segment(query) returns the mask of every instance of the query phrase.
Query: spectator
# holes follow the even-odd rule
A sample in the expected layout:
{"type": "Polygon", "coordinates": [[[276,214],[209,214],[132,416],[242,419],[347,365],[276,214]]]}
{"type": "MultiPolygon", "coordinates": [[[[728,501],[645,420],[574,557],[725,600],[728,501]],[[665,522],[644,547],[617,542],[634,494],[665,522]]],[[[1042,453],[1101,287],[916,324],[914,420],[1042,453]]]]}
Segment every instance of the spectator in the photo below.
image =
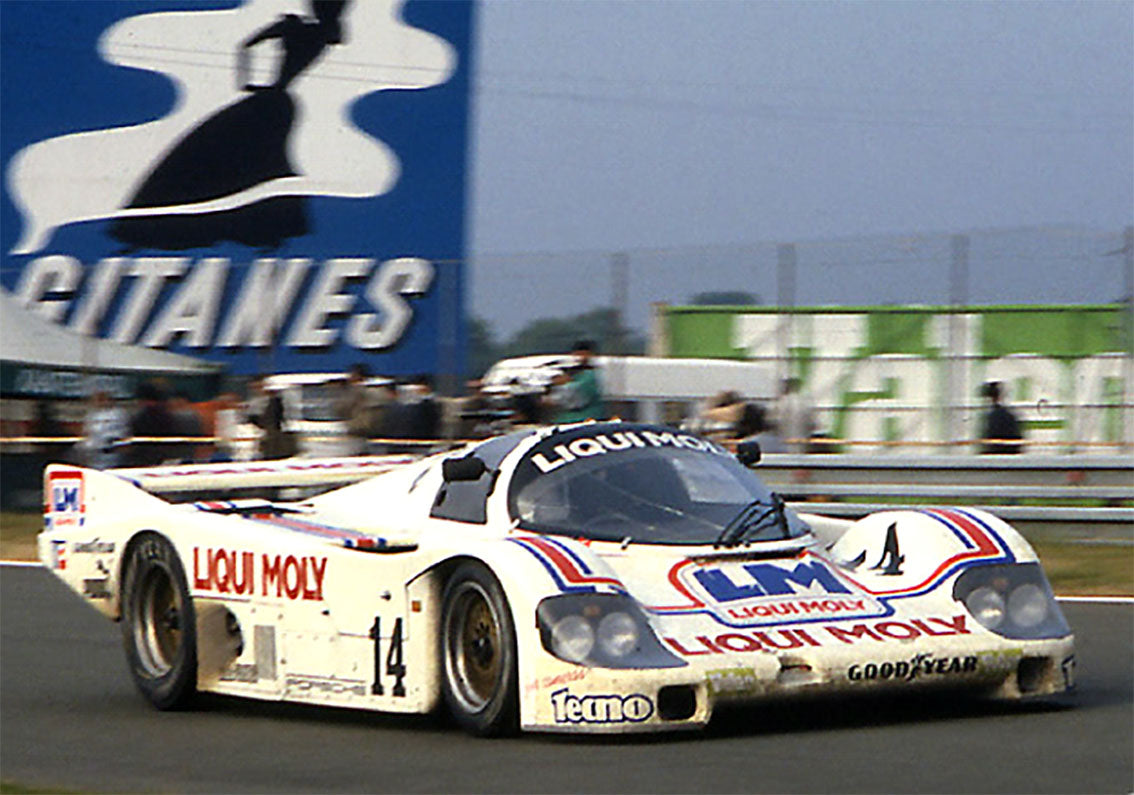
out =
{"type": "Polygon", "coordinates": [[[430,440],[439,438],[441,412],[441,408],[433,391],[432,379],[424,373],[415,377],[406,387],[406,403],[411,407],[407,415],[409,426],[406,430],[408,438],[430,440]]]}
{"type": "Polygon", "coordinates": [[[129,418],[125,410],[114,403],[107,392],[99,390],[92,394],[90,407],[84,419],[83,428],[84,441],[83,446],[85,465],[98,469],[114,468],[121,463],[124,440],[130,435],[129,418]]]}
{"type": "Polygon", "coordinates": [[[45,437],[60,437],[65,435],[65,429],[56,416],[54,407],[48,399],[38,399],[35,404],[30,430],[32,436],[45,437]]]}
{"type": "Polygon", "coordinates": [[[706,406],[695,419],[689,421],[683,425],[710,438],[721,440],[738,438],[744,435],[740,430],[746,405],[737,392],[729,390],[721,392],[706,401],[706,406]]]}
{"type": "Polygon", "coordinates": [[[259,447],[259,458],[267,460],[285,458],[295,455],[298,450],[295,437],[285,431],[285,415],[283,399],[278,393],[267,389],[263,376],[258,376],[253,381],[248,413],[250,421],[262,431],[259,447]]]}
{"type": "Polygon", "coordinates": [[[1002,393],[1002,384],[997,381],[989,381],[982,386],[982,395],[990,401],[990,406],[983,419],[980,453],[999,455],[1020,453],[1022,445],[1018,442],[1024,438],[1020,425],[1014,413],[1007,407],[1001,403],[1002,393]]]}
{"type": "Polygon", "coordinates": [[[176,456],[176,447],[167,442],[159,441],[163,437],[169,437],[174,426],[174,418],[168,406],[168,398],[164,387],[158,382],[151,381],[142,383],[138,388],[139,408],[130,420],[129,428],[131,437],[152,437],[157,441],[142,441],[132,440],[127,457],[131,466],[138,467],[156,466],[165,463],[176,456]]]}
{"type": "MultiPolygon", "coordinates": [[[[34,405],[34,411],[29,428],[29,435],[35,437],[49,438],[65,436],[66,430],[55,414],[55,409],[51,401],[44,399],[39,399],[34,405]]],[[[67,446],[61,443],[51,442],[38,442],[34,448],[38,469],[53,461],[61,461],[67,458],[67,446]]]]}
{"type": "Polygon", "coordinates": [[[569,372],[557,377],[553,400],[556,404],[559,411],[556,421],[562,423],[578,422],[590,419],[603,419],[605,415],[601,385],[592,361],[595,351],[595,344],[589,340],[581,340],[573,346],[571,353],[576,357],[576,364],[569,372]]]}
{"type": "Polygon", "coordinates": [[[788,377],[781,382],[780,394],[772,407],[772,425],[782,440],[787,451],[791,453],[808,452],[808,441],[814,437],[817,429],[814,412],[809,400],[801,390],[802,380],[796,377],[788,377]]]}
{"type": "MultiPolygon", "coordinates": [[[[184,392],[175,392],[169,403],[169,408],[173,418],[171,435],[178,437],[192,438],[205,436],[202,418],[187,396],[184,392]]],[[[178,442],[173,445],[173,456],[181,463],[190,463],[197,458],[200,443],[190,442],[178,442]]]]}
{"type": "Polygon", "coordinates": [[[516,429],[531,429],[542,425],[543,406],[539,392],[524,391],[513,395],[511,399],[512,412],[511,421],[512,427],[516,429]]]}
{"type": "Polygon", "coordinates": [[[217,462],[233,461],[239,459],[238,440],[240,433],[240,426],[243,420],[237,395],[231,392],[224,392],[217,397],[214,418],[214,435],[217,439],[214,452],[211,460],[217,462]]]}
{"type": "Polygon", "coordinates": [[[758,442],[763,453],[782,453],[787,451],[782,439],[775,432],[768,420],[766,410],[762,405],[755,403],[745,403],[736,431],[737,437],[745,441],[754,441],[758,442]]]}
{"type": "MultiPolygon", "coordinates": [[[[374,427],[376,436],[384,440],[396,439],[404,437],[402,406],[399,400],[397,384],[393,381],[389,381],[378,388],[379,393],[376,402],[375,423],[374,427]]],[[[390,452],[392,449],[389,441],[384,441],[378,445],[378,452],[390,452]]]]}
{"type": "Polygon", "coordinates": [[[372,402],[366,383],[370,373],[363,363],[356,363],[351,367],[341,394],[336,403],[336,414],[345,423],[347,431],[346,455],[363,455],[369,451],[369,441],[375,430],[375,420],[372,402]]]}

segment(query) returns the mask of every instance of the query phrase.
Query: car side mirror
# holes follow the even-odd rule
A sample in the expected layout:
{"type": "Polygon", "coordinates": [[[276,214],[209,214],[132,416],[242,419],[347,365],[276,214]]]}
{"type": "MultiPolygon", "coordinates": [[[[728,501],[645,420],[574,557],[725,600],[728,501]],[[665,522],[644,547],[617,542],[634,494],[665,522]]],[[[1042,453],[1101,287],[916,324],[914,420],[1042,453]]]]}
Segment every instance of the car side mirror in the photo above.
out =
{"type": "Polygon", "coordinates": [[[444,482],[467,481],[477,481],[489,470],[483,459],[473,456],[463,456],[465,457],[445,459],[442,463],[442,474],[444,482]]]}
{"type": "Polygon", "coordinates": [[[737,446],[736,458],[743,466],[750,467],[761,461],[762,453],[759,443],[753,439],[740,442],[737,446]]]}

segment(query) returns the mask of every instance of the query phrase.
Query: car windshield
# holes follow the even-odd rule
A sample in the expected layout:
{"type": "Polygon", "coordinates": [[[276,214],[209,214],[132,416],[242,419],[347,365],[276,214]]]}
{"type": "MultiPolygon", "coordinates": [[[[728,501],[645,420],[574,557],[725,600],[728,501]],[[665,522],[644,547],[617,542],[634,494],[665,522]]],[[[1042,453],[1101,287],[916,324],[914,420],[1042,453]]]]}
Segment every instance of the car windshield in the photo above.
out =
{"type": "Polygon", "coordinates": [[[595,424],[552,436],[529,450],[516,469],[509,489],[509,511],[524,529],[596,540],[662,544],[725,544],[793,538],[804,535],[809,529],[750,471],[738,463],[726,450],[702,438],[648,426],[595,424]]]}

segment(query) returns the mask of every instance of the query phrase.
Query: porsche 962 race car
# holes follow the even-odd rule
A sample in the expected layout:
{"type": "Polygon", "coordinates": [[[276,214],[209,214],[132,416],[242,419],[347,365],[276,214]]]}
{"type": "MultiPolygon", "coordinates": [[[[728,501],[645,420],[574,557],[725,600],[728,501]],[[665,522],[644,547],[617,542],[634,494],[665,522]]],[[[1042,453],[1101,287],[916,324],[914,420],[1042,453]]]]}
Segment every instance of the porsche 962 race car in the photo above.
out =
{"type": "Polygon", "coordinates": [[[197,691],[382,711],[418,713],[445,707],[461,726],[480,735],[521,729],[566,732],[652,731],[704,726],[718,704],[789,696],[955,687],[1007,698],[1056,693],[1073,685],[1073,638],[1032,549],[1010,525],[978,509],[942,508],[882,512],[854,522],[795,512],[735,456],[709,440],[657,426],[613,422],[580,424],[513,433],[419,460],[392,457],[262,462],[102,471],[53,464],[45,471],[46,525],[38,544],[42,562],[98,611],[120,622],[129,669],[139,689],[158,709],[182,705],[197,691]],[[217,499],[177,502],[170,494],[218,496],[239,487],[330,486],[338,487],[306,500],[217,499]]]}

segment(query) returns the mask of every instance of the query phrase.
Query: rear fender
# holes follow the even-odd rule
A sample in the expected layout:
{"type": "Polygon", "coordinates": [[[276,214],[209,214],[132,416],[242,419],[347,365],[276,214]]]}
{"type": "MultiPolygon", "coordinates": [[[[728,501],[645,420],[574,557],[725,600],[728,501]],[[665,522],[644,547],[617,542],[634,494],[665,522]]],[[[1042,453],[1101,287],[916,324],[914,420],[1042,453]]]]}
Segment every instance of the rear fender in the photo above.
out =
{"type": "Polygon", "coordinates": [[[54,464],[47,467],[44,474],[44,529],[38,536],[38,553],[42,563],[93,607],[109,618],[118,619],[121,564],[130,538],[141,529],[162,527],[171,506],[164,501],[142,491],[129,481],[101,471],[72,466],[54,464]]]}

